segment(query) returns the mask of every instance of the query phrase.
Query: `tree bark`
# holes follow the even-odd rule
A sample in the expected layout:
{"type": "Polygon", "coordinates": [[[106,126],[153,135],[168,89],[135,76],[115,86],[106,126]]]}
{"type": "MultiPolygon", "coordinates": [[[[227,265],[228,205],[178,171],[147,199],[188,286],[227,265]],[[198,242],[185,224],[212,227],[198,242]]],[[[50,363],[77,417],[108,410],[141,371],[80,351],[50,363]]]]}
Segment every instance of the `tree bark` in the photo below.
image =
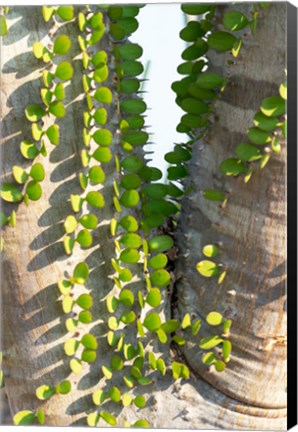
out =
{"type": "MultiPolygon", "coordinates": [[[[187,311],[204,318],[209,311],[218,310],[233,320],[232,334],[233,354],[227,370],[219,375],[202,368],[199,348],[187,345],[185,356],[192,368],[190,381],[174,383],[170,375],[162,377],[156,372],[150,374],[154,381],[150,386],[134,390],[136,395],[140,391],[149,397],[147,407],[141,411],[132,407],[114,409],[121,427],[125,418],[132,423],[139,418],[147,418],[153,428],[286,429],[286,413],[283,363],[285,359],[284,335],[285,215],[285,149],[271,160],[263,171],[255,174],[246,186],[241,179],[228,179],[219,174],[218,166],[223,159],[231,154],[248,127],[263,98],[275,93],[284,76],[286,3],[272,4],[261,19],[255,35],[247,41],[234,65],[226,67],[226,55],[212,55],[212,68],[230,74],[230,83],[216,109],[219,119],[212,125],[204,141],[195,144],[190,168],[193,193],[183,201],[178,240],[180,255],[177,268],[184,276],[177,286],[181,317],[187,311]],[[220,287],[200,277],[195,269],[203,244],[223,241],[222,261],[228,266],[227,278],[220,287]],[[201,199],[201,189],[214,186],[231,191],[227,205],[224,209],[201,199]]],[[[27,208],[24,204],[17,205],[17,226],[13,228],[6,226],[3,231],[4,245],[2,260],[2,344],[6,389],[12,413],[25,409],[44,408],[46,425],[86,425],[86,414],[93,411],[91,395],[96,388],[104,388],[104,381],[100,372],[101,365],[108,364],[112,354],[105,341],[107,313],[104,307],[104,298],[113,289],[111,259],[115,246],[109,234],[108,221],[114,216],[112,182],[116,175],[111,164],[109,180],[102,191],[106,200],[94,246],[86,252],[78,250],[70,257],[66,257],[62,243],[64,218],[72,212],[69,201],[70,194],[81,192],[76,176],[80,164],[83,101],[81,83],[81,61],[74,59],[75,76],[66,92],[67,116],[61,120],[61,144],[42,159],[46,172],[41,199],[27,208]],[[84,368],[81,375],[69,374],[68,360],[63,352],[63,344],[68,338],[56,284],[59,279],[71,275],[75,265],[86,257],[92,274],[86,288],[91,290],[95,301],[92,311],[96,319],[90,331],[96,335],[99,345],[97,363],[84,368]],[[35,397],[35,388],[43,384],[53,385],[68,377],[73,387],[71,394],[55,396],[45,403],[35,397]]],[[[18,151],[20,140],[30,137],[30,125],[23,113],[29,103],[38,103],[41,74],[40,63],[32,55],[32,44],[39,40],[49,41],[48,25],[43,22],[40,7],[12,7],[9,33],[2,42],[1,116],[3,120],[1,135],[3,178],[11,180],[12,165],[28,166],[18,151]]],[[[68,33],[73,43],[72,59],[78,54],[76,24],[71,22],[52,28],[53,34],[68,33]]],[[[169,347],[154,341],[155,349],[171,357],[169,347]]],[[[165,314],[170,317],[170,298],[164,297],[165,314]]],[[[112,149],[117,151],[116,140],[112,149]]]]}

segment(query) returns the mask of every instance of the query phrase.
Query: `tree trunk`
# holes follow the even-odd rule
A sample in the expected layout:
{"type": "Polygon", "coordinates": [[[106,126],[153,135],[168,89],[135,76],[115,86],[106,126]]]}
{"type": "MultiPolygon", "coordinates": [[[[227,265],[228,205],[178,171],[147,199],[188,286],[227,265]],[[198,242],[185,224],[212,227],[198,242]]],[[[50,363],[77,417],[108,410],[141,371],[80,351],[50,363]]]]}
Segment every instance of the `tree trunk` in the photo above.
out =
{"type": "MultiPolygon", "coordinates": [[[[271,4],[260,20],[255,35],[246,42],[233,66],[226,66],[227,55],[211,56],[212,69],[230,74],[230,82],[216,108],[217,119],[203,141],[195,144],[190,168],[193,191],[183,202],[178,239],[180,254],[177,266],[183,277],[177,284],[179,303],[177,313],[183,316],[186,311],[203,318],[212,310],[218,310],[233,320],[232,333],[233,353],[227,369],[219,375],[201,365],[201,351],[189,343],[183,352],[192,369],[190,380],[174,383],[170,375],[150,374],[154,381],[150,386],[133,390],[150,396],[146,407],[141,411],[132,406],[114,411],[121,427],[125,419],[132,422],[139,418],[148,418],[152,428],[286,429],[285,348],[284,298],[285,258],[285,149],[260,172],[254,173],[248,184],[244,184],[242,179],[231,179],[219,174],[218,166],[223,159],[232,155],[236,144],[240,142],[263,98],[278,93],[278,84],[284,80],[286,3],[271,4]],[[228,268],[226,280],[220,285],[200,277],[195,268],[205,244],[221,241],[223,245],[222,261],[228,268]],[[230,191],[227,206],[222,208],[201,198],[201,191],[208,186],[230,191]]],[[[77,249],[71,257],[66,256],[63,247],[63,220],[72,212],[69,200],[70,194],[82,193],[75,174],[80,168],[81,139],[83,126],[82,113],[85,107],[81,86],[82,62],[76,59],[73,63],[75,70],[74,77],[66,92],[67,115],[60,121],[61,132],[60,145],[53,150],[48,147],[48,156],[42,160],[46,170],[46,177],[42,184],[43,196],[37,203],[17,205],[17,224],[15,228],[6,226],[3,231],[4,247],[2,262],[3,359],[6,391],[13,414],[20,410],[44,408],[46,425],[86,425],[86,415],[93,410],[92,391],[105,386],[99,367],[109,363],[113,351],[105,344],[108,314],[104,306],[104,298],[113,288],[111,258],[114,253],[114,243],[109,233],[109,221],[115,215],[112,184],[117,175],[112,162],[105,168],[109,178],[103,189],[106,205],[99,215],[102,221],[97,232],[94,247],[86,252],[77,249]],[[92,331],[99,341],[98,362],[85,367],[79,376],[70,373],[62,345],[68,338],[57,285],[59,279],[70,276],[75,265],[86,257],[91,273],[86,289],[91,289],[94,298],[92,331]],[[35,389],[42,384],[54,385],[68,377],[74,389],[67,395],[56,395],[44,403],[35,397],[35,389]]],[[[41,64],[32,55],[32,44],[39,40],[49,41],[48,33],[49,25],[43,22],[40,7],[13,7],[10,12],[13,23],[8,34],[2,41],[1,116],[3,120],[1,135],[3,178],[11,180],[12,165],[28,166],[18,151],[21,140],[30,138],[30,125],[23,113],[28,103],[40,103],[38,94],[41,83],[41,64]]],[[[77,43],[77,25],[72,22],[51,28],[52,33],[69,35],[73,43],[72,60],[80,53],[77,43]]],[[[170,356],[169,346],[155,343],[158,350],[170,356]]],[[[165,314],[170,317],[170,299],[165,297],[165,314]]],[[[111,108],[110,117],[117,116],[116,102],[111,108]]],[[[111,148],[117,152],[117,137],[111,148]]],[[[76,288],[75,296],[85,290],[76,288]]],[[[112,49],[105,38],[106,50],[112,49]]],[[[115,133],[116,126],[111,122],[111,130],[115,133]]],[[[109,85],[114,86],[111,75],[109,85]]]]}

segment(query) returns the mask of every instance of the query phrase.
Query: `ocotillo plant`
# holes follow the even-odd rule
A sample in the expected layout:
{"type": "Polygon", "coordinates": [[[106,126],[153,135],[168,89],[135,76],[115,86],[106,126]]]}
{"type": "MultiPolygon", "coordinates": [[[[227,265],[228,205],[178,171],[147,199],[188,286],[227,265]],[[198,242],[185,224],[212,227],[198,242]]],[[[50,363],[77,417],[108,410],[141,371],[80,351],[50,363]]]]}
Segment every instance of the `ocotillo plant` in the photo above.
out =
{"type": "Polygon", "coordinates": [[[285,210],[286,106],[285,43],[286,3],[249,3],[240,5],[183,4],[180,9],[189,17],[179,36],[186,44],[178,70],[182,78],[171,85],[183,114],[176,129],[190,138],[174,145],[165,158],[169,165],[166,184],[161,181],[162,171],[147,164],[146,147],[150,138],[145,120],[147,107],[140,88],[144,68],[141,62],[142,47],[128,39],[138,26],[139,5],[115,5],[10,7],[1,13],[2,56],[1,104],[3,124],[1,135],[2,161],[1,208],[2,300],[3,323],[2,342],[4,384],[15,424],[204,428],[285,429],[286,414],[285,361],[285,210]]]}

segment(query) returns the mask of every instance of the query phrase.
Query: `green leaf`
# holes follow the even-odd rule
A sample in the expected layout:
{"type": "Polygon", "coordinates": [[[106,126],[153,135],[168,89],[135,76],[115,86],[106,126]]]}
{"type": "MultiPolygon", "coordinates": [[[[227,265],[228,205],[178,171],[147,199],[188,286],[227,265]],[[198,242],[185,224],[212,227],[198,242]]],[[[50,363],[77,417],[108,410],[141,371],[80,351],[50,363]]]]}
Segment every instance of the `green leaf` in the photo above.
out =
{"type": "Polygon", "coordinates": [[[191,98],[185,98],[181,103],[181,108],[185,111],[191,114],[200,115],[205,113],[209,111],[209,106],[203,102],[197,99],[191,98]]]}
{"type": "Polygon", "coordinates": [[[66,110],[65,109],[64,105],[59,101],[54,101],[54,102],[50,104],[49,108],[49,112],[53,115],[58,118],[63,118],[65,115],[66,110]]]}
{"type": "Polygon", "coordinates": [[[137,221],[133,216],[127,215],[120,220],[119,225],[121,225],[125,230],[129,232],[133,232],[137,231],[139,227],[137,221]]]}
{"type": "Polygon", "coordinates": [[[121,393],[119,389],[117,387],[113,386],[109,389],[109,393],[108,391],[110,397],[113,401],[117,403],[118,402],[121,400],[121,393]]]}
{"type": "Polygon", "coordinates": [[[83,200],[80,195],[70,195],[70,198],[71,206],[74,212],[79,212],[81,209],[83,202],[83,200]]]}
{"type": "Polygon", "coordinates": [[[136,314],[132,311],[127,311],[123,313],[121,317],[121,321],[125,324],[130,324],[136,320],[136,314]]]}
{"type": "Polygon", "coordinates": [[[65,21],[69,21],[73,19],[74,15],[74,10],[73,6],[59,6],[57,10],[57,14],[65,21]]]}
{"type": "Polygon", "coordinates": [[[197,85],[201,87],[202,89],[206,89],[210,90],[218,88],[223,86],[224,82],[224,77],[214,72],[205,72],[200,74],[199,75],[196,81],[197,85]]]}
{"type": "Polygon", "coordinates": [[[55,7],[49,6],[42,6],[42,14],[45,22],[47,22],[51,19],[55,12],[55,7]]]}
{"type": "Polygon", "coordinates": [[[210,257],[214,257],[218,255],[219,253],[219,247],[217,245],[209,244],[207,245],[205,245],[202,251],[205,256],[210,257]]]}
{"type": "Polygon", "coordinates": [[[82,337],[81,342],[84,347],[91,350],[97,350],[98,346],[97,340],[96,339],[93,335],[88,333],[89,334],[86,334],[82,337]]]}
{"type": "Polygon", "coordinates": [[[87,419],[87,425],[90,427],[96,427],[97,424],[100,418],[100,415],[96,412],[88,414],[87,419]]]}
{"type": "Polygon", "coordinates": [[[9,202],[20,202],[23,198],[23,196],[19,190],[15,185],[7,183],[3,183],[1,186],[1,190],[0,195],[3,200],[9,202]]]}
{"type": "Polygon", "coordinates": [[[205,32],[198,21],[191,21],[187,23],[187,26],[180,31],[179,36],[181,39],[187,42],[192,42],[196,41],[199,37],[205,36],[205,32]]]}
{"type": "Polygon", "coordinates": [[[208,39],[208,43],[209,47],[219,52],[223,52],[227,51],[232,50],[233,46],[236,41],[236,37],[233,35],[227,32],[222,31],[218,31],[210,34],[208,39]]]}
{"type": "Polygon", "coordinates": [[[56,385],[56,393],[59,394],[68,394],[71,390],[71,382],[69,380],[65,380],[56,385]]]}
{"type": "Polygon", "coordinates": [[[95,14],[94,13],[90,20],[90,24],[93,28],[98,29],[96,28],[101,28],[103,24],[103,14],[100,12],[99,12],[95,14]]]}
{"type": "Polygon", "coordinates": [[[69,236],[65,236],[63,240],[63,243],[65,251],[68,255],[71,255],[72,251],[74,247],[75,242],[74,239],[69,236]]]}
{"type": "Polygon", "coordinates": [[[78,234],[76,240],[83,248],[87,248],[91,246],[92,246],[93,240],[92,234],[86,229],[82,229],[78,234]]]}
{"type": "Polygon", "coordinates": [[[137,234],[133,233],[127,233],[122,236],[119,241],[122,244],[127,247],[134,248],[138,248],[142,245],[143,241],[141,237],[137,234]]]}
{"type": "Polygon", "coordinates": [[[165,268],[168,262],[168,258],[167,255],[160,253],[156,255],[149,259],[148,264],[151,267],[156,270],[162,269],[165,268]]]}
{"type": "Polygon", "coordinates": [[[199,58],[205,54],[208,50],[208,45],[206,41],[202,39],[199,38],[195,43],[189,46],[183,51],[181,56],[183,60],[189,61],[191,60],[195,60],[199,58]]]}
{"type": "Polygon", "coordinates": [[[77,304],[83,309],[89,309],[92,307],[93,303],[93,302],[92,298],[90,294],[81,294],[76,301],[77,304]]]}
{"type": "Polygon", "coordinates": [[[262,113],[263,112],[258,112],[254,117],[254,124],[257,128],[262,130],[265,131],[270,132],[277,128],[279,124],[279,121],[277,117],[269,117],[262,113]]]}
{"type": "Polygon", "coordinates": [[[59,126],[55,124],[54,124],[47,129],[46,134],[48,137],[50,141],[53,145],[58,145],[59,143],[60,133],[59,126]]]}
{"type": "Polygon", "coordinates": [[[118,355],[115,355],[112,357],[111,364],[112,369],[117,370],[119,370],[118,371],[123,369],[124,362],[123,361],[118,355]]]}
{"type": "Polygon", "coordinates": [[[39,424],[44,425],[45,422],[44,413],[42,409],[38,409],[37,414],[36,412],[36,417],[39,423],[39,424]]]}
{"type": "Polygon", "coordinates": [[[236,40],[233,46],[232,50],[232,54],[234,58],[238,58],[236,57],[238,56],[240,51],[243,44],[243,43],[242,39],[236,39],[236,40]]]}
{"type": "Polygon", "coordinates": [[[105,422],[111,426],[113,426],[117,425],[117,421],[115,417],[111,414],[107,412],[101,411],[99,416],[103,418],[105,422]]]}
{"type": "Polygon", "coordinates": [[[48,399],[55,393],[55,389],[48,385],[42,385],[37,388],[35,392],[36,396],[39,400],[44,400],[48,399]]]}
{"type": "Polygon", "coordinates": [[[45,176],[45,172],[42,164],[41,163],[37,163],[32,166],[30,171],[30,175],[35,181],[39,182],[43,181],[45,176]]]}
{"type": "Polygon", "coordinates": [[[89,273],[89,268],[87,264],[83,262],[78,264],[77,264],[74,270],[73,275],[76,284],[80,284],[81,285],[85,284],[86,280],[88,279],[89,273]]]}
{"type": "Polygon", "coordinates": [[[142,159],[138,156],[134,155],[130,156],[129,156],[122,160],[121,165],[124,169],[130,172],[138,172],[143,167],[143,163],[142,159]]]}
{"type": "Polygon", "coordinates": [[[203,197],[209,200],[214,201],[223,201],[226,199],[225,195],[221,192],[217,190],[211,189],[205,189],[203,193],[203,197]]]}
{"type": "Polygon", "coordinates": [[[169,285],[169,284],[171,280],[170,274],[165,270],[163,269],[161,269],[154,272],[153,272],[150,278],[151,281],[153,285],[155,285],[159,287],[163,287],[169,285]]]}
{"type": "Polygon", "coordinates": [[[107,129],[99,129],[93,134],[93,138],[98,145],[105,146],[109,146],[112,142],[113,136],[111,132],[107,129]]]}
{"type": "Polygon", "coordinates": [[[247,136],[252,143],[259,145],[263,145],[269,143],[271,140],[269,133],[265,131],[263,131],[257,128],[250,128],[248,131],[247,136]]]}
{"type": "Polygon", "coordinates": [[[54,94],[58,101],[63,101],[65,97],[65,92],[63,84],[61,82],[57,84],[54,91],[54,94]]]}
{"type": "Polygon", "coordinates": [[[146,399],[143,395],[139,395],[135,397],[133,401],[135,405],[139,408],[142,408],[146,406],[146,399]]]}
{"type": "Polygon", "coordinates": [[[128,79],[122,79],[120,82],[119,92],[126,94],[136,93],[139,89],[140,85],[140,81],[138,79],[134,78],[126,78],[128,79]]]}
{"type": "Polygon", "coordinates": [[[251,162],[260,159],[262,155],[261,154],[260,150],[255,146],[251,144],[245,143],[241,143],[237,145],[235,152],[239,157],[242,160],[251,162]]]}
{"type": "Polygon", "coordinates": [[[70,313],[73,307],[74,303],[73,299],[69,295],[65,295],[62,300],[62,308],[64,313],[66,314],[70,313]]]}
{"type": "Polygon", "coordinates": [[[40,92],[41,93],[41,97],[44,103],[47,107],[50,105],[52,98],[52,93],[49,89],[45,88],[42,88],[40,92]]]}
{"type": "Polygon", "coordinates": [[[93,158],[102,163],[107,163],[111,161],[112,159],[112,154],[110,149],[105,147],[99,147],[93,154],[93,158]]]}
{"type": "Polygon", "coordinates": [[[125,60],[122,64],[122,70],[124,75],[129,76],[136,76],[141,75],[144,71],[143,65],[140,62],[132,60],[125,60]]]}
{"type": "Polygon", "coordinates": [[[102,103],[109,104],[112,102],[113,98],[112,92],[111,91],[108,87],[104,87],[102,86],[97,89],[94,95],[94,98],[98,101],[102,103]]]}
{"type": "Polygon", "coordinates": [[[73,75],[73,68],[69,62],[66,61],[62,61],[57,67],[55,71],[55,76],[60,79],[66,81],[71,79],[73,75]]]}
{"type": "Polygon", "coordinates": [[[286,83],[282,83],[279,88],[279,92],[281,97],[285,100],[287,100],[287,83],[285,82],[286,83]]]}
{"type": "Polygon", "coordinates": [[[77,331],[78,321],[73,318],[67,318],[65,322],[65,326],[68,332],[71,333],[77,331]]]}
{"type": "Polygon", "coordinates": [[[26,140],[21,142],[20,147],[21,154],[27,159],[35,159],[38,155],[40,152],[34,143],[26,140]]]}
{"type": "Polygon", "coordinates": [[[46,87],[50,87],[52,83],[53,79],[53,74],[47,70],[44,70],[42,74],[42,77],[44,84],[46,87]]]}
{"type": "Polygon", "coordinates": [[[131,281],[131,280],[133,276],[130,270],[128,269],[124,269],[120,271],[119,275],[119,279],[123,282],[127,282],[131,281]]]}
{"type": "Polygon", "coordinates": [[[141,114],[146,111],[147,105],[146,107],[146,103],[143,100],[139,99],[128,99],[120,102],[120,107],[121,111],[126,112],[133,114],[141,114]]]}
{"type": "Polygon", "coordinates": [[[156,367],[163,376],[166,374],[166,366],[164,361],[161,357],[157,359],[156,363],[156,367]]]}
{"type": "Polygon", "coordinates": [[[64,224],[64,228],[67,234],[74,232],[77,227],[78,223],[76,219],[73,215],[69,215],[65,220],[64,224]]]}
{"type": "Polygon", "coordinates": [[[98,389],[92,394],[92,398],[93,402],[96,406],[99,406],[106,400],[107,396],[106,392],[100,389],[98,389]]]}
{"type": "Polygon", "coordinates": [[[192,335],[197,335],[201,326],[201,320],[199,319],[197,320],[192,324],[191,329],[192,335]]]}
{"type": "Polygon", "coordinates": [[[67,280],[60,280],[58,281],[58,285],[59,291],[60,291],[62,295],[68,295],[70,291],[72,286],[70,282],[67,280]]]}
{"type": "Polygon", "coordinates": [[[33,424],[35,420],[35,415],[32,411],[26,410],[22,410],[24,411],[20,411],[13,416],[13,423],[18,426],[21,425],[26,425],[33,424]]]}
{"type": "Polygon", "coordinates": [[[213,7],[211,4],[181,4],[181,10],[185,13],[189,15],[200,15],[210,11],[213,7]]]}
{"type": "Polygon", "coordinates": [[[136,174],[132,173],[128,174],[127,174],[122,177],[121,180],[120,186],[127,190],[136,189],[141,185],[141,181],[140,177],[136,174]]]}
{"type": "Polygon", "coordinates": [[[149,247],[151,252],[163,252],[167,251],[173,247],[174,243],[172,238],[170,236],[164,235],[160,235],[162,236],[156,236],[149,240],[149,247]]]}
{"type": "Polygon", "coordinates": [[[107,309],[109,313],[114,313],[116,310],[118,306],[118,300],[115,296],[111,295],[109,295],[106,299],[106,303],[107,309]]]}
{"type": "Polygon", "coordinates": [[[271,117],[278,117],[284,114],[285,114],[286,107],[285,100],[280,96],[271,96],[273,97],[265,98],[263,101],[261,105],[261,110],[266,116],[271,117]]]}
{"type": "Polygon", "coordinates": [[[242,13],[236,10],[232,10],[225,13],[223,20],[224,27],[228,30],[233,31],[237,31],[241,30],[246,27],[249,23],[249,21],[246,16],[242,13]]]}
{"type": "Polygon", "coordinates": [[[187,166],[180,165],[182,166],[173,167],[169,167],[167,171],[168,171],[168,180],[173,180],[171,181],[179,180],[188,176],[188,171],[186,167],[187,166]]]}
{"type": "Polygon", "coordinates": [[[209,352],[205,354],[204,354],[202,358],[202,362],[208,366],[210,366],[210,365],[215,363],[216,361],[216,357],[214,353],[213,352],[209,352]]]}
{"type": "Polygon", "coordinates": [[[73,356],[76,352],[78,348],[79,344],[79,343],[76,339],[72,338],[68,340],[64,343],[64,351],[67,356],[73,356]]]}
{"type": "Polygon", "coordinates": [[[278,137],[276,136],[272,139],[271,143],[271,147],[273,151],[273,152],[277,153],[281,151],[281,145],[278,137]]]}
{"type": "Polygon", "coordinates": [[[172,319],[167,321],[161,326],[164,331],[168,334],[170,334],[174,332],[179,328],[180,324],[178,320],[172,319]]]}
{"type": "Polygon", "coordinates": [[[154,312],[150,313],[145,317],[143,324],[149,331],[154,331],[158,330],[161,326],[161,320],[158,313],[154,312]]]}
{"type": "Polygon", "coordinates": [[[93,363],[96,359],[96,351],[87,349],[85,349],[82,351],[81,360],[87,363],[93,363]]]}
{"type": "Polygon", "coordinates": [[[87,203],[96,208],[103,208],[105,204],[104,198],[102,194],[100,192],[96,191],[89,191],[87,195],[85,199],[86,199],[87,203]]]}
{"type": "Polygon", "coordinates": [[[203,260],[196,264],[197,271],[204,277],[209,277],[218,276],[220,272],[220,270],[218,266],[213,262],[208,260],[203,260]]]}
{"type": "Polygon", "coordinates": [[[215,363],[215,368],[217,372],[222,372],[225,368],[226,366],[224,362],[223,361],[217,360],[215,363]]]}
{"type": "Polygon", "coordinates": [[[131,307],[134,303],[134,297],[133,293],[129,290],[127,289],[123,289],[120,293],[119,300],[126,306],[131,307]]]}
{"type": "Polygon", "coordinates": [[[69,364],[70,368],[75,374],[79,374],[81,372],[82,366],[80,359],[74,358],[72,359],[71,359],[69,364]]]}
{"type": "Polygon", "coordinates": [[[230,354],[232,349],[232,345],[230,341],[226,340],[224,340],[222,344],[222,348],[223,358],[226,363],[230,361],[230,354]]]}
{"type": "Polygon", "coordinates": [[[100,166],[95,166],[91,167],[88,174],[90,181],[91,181],[96,184],[100,184],[104,183],[105,179],[105,174],[103,170],[100,166]]]}
{"type": "Polygon", "coordinates": [[[92,322],[92,314],[88,311],[87,311],[84,310],[79,313],[78,318],[79,321],[84,324],[88,324],[92,322]]]}
{"type": "Polygon", "coordinates": [[[59,35],[55,40],[53,50],[55,54],[65,54],[70,50],[71,46],[71,41],[67,35],[59,35]]]}
{"type": "Polygon", "coordinates": [[[99,42],[102,38],[104,34],[105,28],[104,24],[103,23],[91,33],[91,37],[89,40],[89,45],[94,45],[99,42]]]}
{"type": "Polygon", "coordinates": [[[166,332],[161,328],[159,328],[156,332],[158,338],[161,343],[163,344],[167,343],[167,339],[168,340],[166,332]]]}
{"type": "Polygon", "coordinates": [[[39,141],[44,133],[41,126],[37,123],[32,123],[32,129],[31,127],[32,132],[32,136],[35,141],[39,141]]]}
{"type": "Polygon", "coordinates": [[[201,349],[208,350],[213,348],[223,342],[223,339],[218,336],[211,336],[204,338],[199,342],[199,346],[201,349]]]}
{"type": "Polygon", "coordinates": [[[23,184],[27,181],[28,177],[28,175],[24,169],[18,166],[13,166],[12,173],[13,171],[13,176],[17,183],[22,184],[23,184]]]}
{"type": "Polygon", "coordinates": [[[48,51],[45,47],[41,42],[35,42],[33,45],[33,52],[34,56],[38,59],[42,59],[45,52],[49,52],[48,51]]]}
{"type": "Polygon", "coordinates": [[[140,258],[140,254],[139,253],[136,249],[128,248],[124,250],[123,250],[120,255],[120,260],[126,263],[133,264],[137,263],[138,262],[140,258]]]}
{"type": "Polygon", "coordinates": [[[247,171],[247,168],[244,163],[240,160],[236,158],[229,158],[225,160],[220,164],[220,169],[225,175],[230,176],[237,176],[247,171]]]}
{"type": "Polygon", "coordinates": [[[162,297],[159,289],[157,288],[152,288],[149,292],[146,298],[146,302],[152,307],[158,307],[160,304],[162,300],[162,297]]]}
{"type": "Polygon", "coordinates": [[[122,58],[126,60],[135,60],[142,56],[143,52],[143,50],[141,46],[137,44],[130,43],[128,44],[124,44],[119,46],[119,53],[122,58]]]}
{"type": "Polygon", "coordinates": [[[106,366],[102,366],[101,368],[102,372],[106,379],[108,379],[108,380],[112,378],[113,372],[112,374],[112,370],[111,368],[106,366]]]}
{"type": "Polygon", "coordinates": [[[126,190],[122,195],[120,199],[120,202],[124,207],[128,208],[132,208],[136,206],[138,204],[139,200],[139,194],[137,190],[126,190]]]}
{"type": "Polygon", "coordinates": [[[108,326],[110,330],[117,330],[119,326],[119,323],[117,318],[113,316],[108,319],[108,326]]]}
{"type": "Polygon", "coordinates": [[[135,147],[135,146],[144,145],[147,141],[149,137],[148,133],[144,131],[132,131],[134,132],[129,132],[123,136],[123,140],[121,142],[122,146],[125,146],[127,142],[129,144],[130,144],[135,147]]]}
{"type": "Polygon", "coordinates": [[[217,326],[223,323],[223,318],[222,314],[221,314],[217,312],[210,312],[206,317],[206,321],[209,325],[213,326],[217,326]]]}
{"type": "Polygon", "coordinates": [[[45,111],[40,105],[36,104],[30,104],[26,107],[25,112],[26,117],[29,121],[34,122],[38,121],[45,115],[45,111]]]}
{"type": "Polygon", "coordinates": [[[127,393],[126,393],[122,395],[122,403],[124,407],[126,407],[130,405],[133,400],[133,399],[132,395],[131,395],[127,393]]]}

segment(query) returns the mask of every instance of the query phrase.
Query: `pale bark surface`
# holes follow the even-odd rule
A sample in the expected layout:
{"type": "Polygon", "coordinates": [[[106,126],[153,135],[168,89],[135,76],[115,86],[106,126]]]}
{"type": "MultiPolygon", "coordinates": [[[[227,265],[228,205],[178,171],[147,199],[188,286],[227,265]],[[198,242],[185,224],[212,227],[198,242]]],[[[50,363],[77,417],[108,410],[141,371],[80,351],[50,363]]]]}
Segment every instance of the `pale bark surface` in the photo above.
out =
{"type": "MultiPolygon", "coordinates": [[[[225,178],[219,174],[218,165],[225,157],[230,156],[239,139],[249,126],[261,100],[275,92],[283,77],[285,46],[286,4],[274,4],[264,15],[254,37],[244,46],[236,63],[230,70],[234,86],[229,85],[223,99],[218,105],[219,120],[214,124],[207,137],[208,143],[197,143],[194,147],[194,158],[191,164],[194,192],[184,203],[181,225],[182,234],[178,237],[181,254],[191,251],[187,266],[181,257],[179,265],[185,275],[178,286],[180,312],[190,311],[203,317],[211,310],[226,312],[233,320],[232,340],[234,345],[234,355],[226,373],[219,375],[202,371],[199,348],[186,349],[187,360],[203,379],[192,373],[190,381],[173,384],[171,377],[153,373],[155,383],[147,387],[135,388],[135,394],[144,393],[150,396],[146,409],[128,408],[116,411],[121,426],[124,418],[132,423],[139,418],[147,418],[153,428],[285,429],[286,424],[283,379],[284,346],[276,338],[284,335],[285,327],[283,320],[284,294],[285,207],[284,200],[284,152],[269,163],[262,173],[254,175],[247,186],[239,180],[225,178]],[[225,244],[222,259],[229,267],[226,280],[221,287],[206,283],[195,270],[202,246],[208,242],[220,240],[225,244]],[[200,190],[213,186],[231,189],[232,193],[226,208],[222,210],[215,204],[201,201],[200,190]],[[236,295],[230,301],[229,290],[236,290],[236,295]],[[222,223],[219,231],[216,222],[222,223]],[[240,268],[244,260],[248,264],[240,268]]],[[[114,212],[112,205],[112,183],[114,169],[111,164],[111,177],[105,190],[106,206],[102,213],[95,246],[85,254],[92,272],[86,288],[92,290],[95,302],[92,312],[96,319],[91,330],[99,339],[98,360],[79,375],[69,374],[68,359],[63,352],[63,342],[71,336],[66,331],[56,282],[70,273],[83,256],[77,247],[74,256],[66,257],[62,243],[64,218],[73,211],[68,200],[71,193],[81,193],[75,173],[80,169],[80,152],[82,140],[81,62],[75,60],[75,79],[67,89],[67,116],[61,120],[61,140],[58,148],[48,146],[48,157],[42,159],[47,173],[44,183],[42,199],[27,208],[23,203],[17,207],[17,228],[6,227],[3,232],[5,244],[2,260],[2,292],[4,369],[6,373],[6,389],[12,413],[25,409],[44,407],[47,425],[85,424],[86,414],[93,411],[91,396],[93,390],[104,386],[100,366],[109,363],[112,353],[105,341],[107,314],[102,301],[113,287],[110,261],[114,248],[107,223],[114,212]],[[55,384],[69,376],[73,391],[67,396],[55,396],[45,403],[37,400],[34,394],[36,387],[42,384],[55,384]]],[[[4,181],[11,180],[12,165],[28,166],[18,151],[21,139],[30,138],[30,125],[23,113],[29,103],[40,102],[41,65],[32,54],[32,43],[47,37],[49,26],[43,22],[40,7],[15,7],[11,13],[14,20],[7,37],[3,38],[1,53],[1,116],[2,120],[1,141],[4,181]]],[[[68,32],[75,46],[77,35],[76,24],[66,23],[59,32],[68,32]]],[[[225,55],[217,57],[216,69],[222,71],[225,55]]],[[[169,318],[170,300],[165,297],[165,310],[169,318]]],[[[169,352],[168,348],[155,343],[157,350],[169,352]]]]}

